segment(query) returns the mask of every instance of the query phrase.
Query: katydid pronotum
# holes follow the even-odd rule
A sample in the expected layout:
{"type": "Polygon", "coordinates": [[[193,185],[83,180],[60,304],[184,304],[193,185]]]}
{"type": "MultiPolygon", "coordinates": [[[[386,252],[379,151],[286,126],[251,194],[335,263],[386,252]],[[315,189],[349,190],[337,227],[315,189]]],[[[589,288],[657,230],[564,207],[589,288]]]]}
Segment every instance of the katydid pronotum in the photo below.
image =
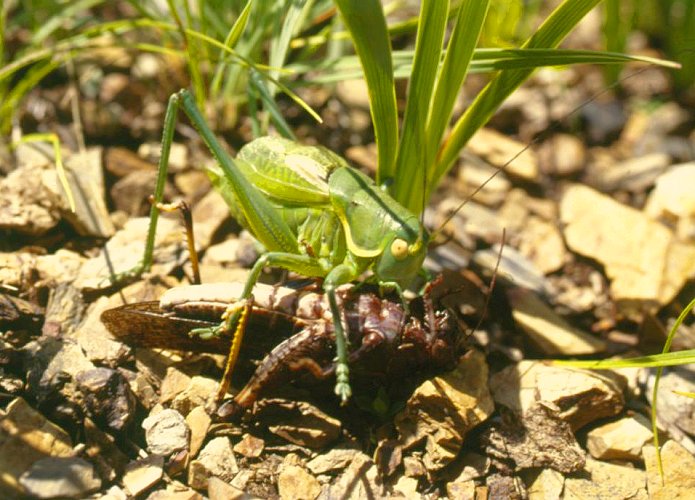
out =
{"type": "MultiPolygon", "coordinates": [[[[286,139],[262,137],[244,146],[234,160],[227,154],[206,124],[189,91],[182,90],[171,96],[165,117],[158,176],[143,259],[139,265],[121,277],[136,276],[149,269],[152,264],[155,234],[166,178],[169,155],[179,108],[183,109],[220,166],[207,169],[210,179],[226,201],[234,218],[252,233],[267,250],[253,266],[241,295],[241,301],[250,302],[253,288],[265,266],[279,267],[309,277],[321,278],[334,321],[336,349],[335,392],[344,403],[351,397],[347,340],[336,295],[336,287],[355,280],[368,270],[380,287],[394,290],[402,297],[402,290],[409,285],[420,271],[426,254],[429,237],[418,217],[400,205],[367,176],[348,166],[344,159],[324,148],[300,145],[286,139]]],[[[239,323],[244,309],[237,307],[217,327],[190,332],[201,335],[216,335],[223,331],[232,331],[239,323]]],[[[236,331],[232,351],[237,347],[242,331],[236,331]]]]}

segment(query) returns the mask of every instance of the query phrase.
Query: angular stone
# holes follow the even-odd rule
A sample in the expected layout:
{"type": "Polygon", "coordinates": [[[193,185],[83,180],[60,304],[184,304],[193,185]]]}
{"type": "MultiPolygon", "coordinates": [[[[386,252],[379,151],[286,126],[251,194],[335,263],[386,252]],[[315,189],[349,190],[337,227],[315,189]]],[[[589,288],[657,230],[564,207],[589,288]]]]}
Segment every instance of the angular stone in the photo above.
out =
{"type": "Polygon", "coordinates": [[[538,160],[534,151],[527,149],[521,153],[518,153],[524,149],[524,144],[514,140],[492,129],[486,128],[480,128],[467,143],[467,150],[476,155],[480,156],[493,165],[498,167],[505,166],[505,172],[531,182],[537,182],[539,173],[538,160]],[[506,165],[513,157],[515,159],[506,165]]]}
{"type": "Polygon", "coordinates": [[[239,442],[234,447],[234,451],[239,454],[248,458],[258,458],[263,451],[265,444],[264,440],[248,434],[244,434],[239,442]]]}
{"type": "Polygon", "coordinates": [[[208,442],[202,450],[196,460],[191,461],[188,474],[188,483],[193,489],[204,490],[208,487],[208,479],[211,477],[216,477],[225,481],[231,481],[239,470],[236,461],[230,440],[226,437],[217,437],[208,442]]]}
{"type": "Polygon", "coordinates": [[[278,491],[281,499],[286,500],[313,500],[317,498],[321,491],[321,487],[317,479],[305,470],[304,468],[297,465],[284,465],[281,469],[278,476],[278,491]]]}
{"type": "Polygon", "coordinates": [[[328,415],[309,403],[301,401],[289,401],[277,399],[265,399],[257,404],[256,416],[258,420],[267,423],[269,431],[294,444],[311,448],[322,448],[335,441],[340,435],[341,425],[340,421],[328,415]]]}
{"type": "Polygon", "coordinates": [[[191,457],[195,457],[200,449],[204,441],[211,423],[211,419],[203,407],[197,407],[192,409],[186,417],[185,420],[191,432],[189,451],[191,457]]]}
{"type": "Polygon", "coordinates": [[[20,478],[20,483],[29,495],[34,498],[46,499],[55,498],[81,498],[101,488],[101,481],[95,472],[92,464],[78,457],[47,457],[34,462],[31,466],[20,478]]]}
{"type": "Polygon", "coordinates": [[[608,498],[620,498],[640,500],[647,500],[646,483],[646,475],[644,471],[630,467],[624,466],[588,459],[585,468],[590,478],[579,478],[569,477],[565,478],[564,499],[569,500],[602,500],[608,498]]]}
{"type": "Polygon", "coordinates": [[[575,328],[558,315],[535,294],[531,291],[519,288],[509,290],[508,294],[512,307],[512,314],[515,321],[528,335],[535,344],[548,356],[574,356],[600,353],[604,351],[606,347],[605,341],[588,333],[575,328]]]}
{"type": "Polygon", "coordinates": [[[627,417],[598,427],[590,431],[587,436],[587,448],[594,458],[606,460],[640,460],[642,456],[642,447],[652,439],[653,435],[647,420],[643,417],[637,415],[633,417],[627,417]]]}
{"type": "Polygon", "coordinates": [[[682,446],[675,441],[669,440],[661,446],[661,456],[663,468],[663,479],[660,475],[655,448],[649,445],[642,448],[647,476],[647,487],[650,499],[661,500],[684,499],[692,497],[692,493],[695,489],[695,457],[682,446]]]}
{"type": "Polygon", "coordinates": [[[422,460],[429,471],[439,470],[454,460],[461,448],[465,435],[473,428],[488,418],[494,410],[494,404],[487,386],[488,368],[483,354],[473,350],[465,355],[455,370],[427,381],[421,385],[409,399],[404,410],[397,415],[395,421],[403,447],[409,449],[420,443],[425,442],[425,454],[422,460]]]}
{"type": "Polygon", "coordinates": [[[35,410],[22,398],[16,398],[7,407],[6,412],[0,419],[0,486],[0,494],[10,497],[23,493],[19,481],[19,476],[25,471],[36,461],[47,456],[62,457],[69,457],[72,453],[72,443],[68,434],[63,430],[48,420],[40,413],[35,410]]]}
{"type": "Polygon", "coordinates": [[[638,211],[615,201],[586,186],[574,185],[565,191],[560,205],[561,219],[565,225],[564,234],[568,245],[573,251],[597,260],[604,265],[607,276],[611,279],[611,295],[627,312],[646,307],[656,308],[670,301],[695,271],[695,246],[678,243],[669,229],[638,211]]]}
{"type": "Polygon", "coordinates": [[[122,480],[124,486],[130,495],[136,496],[152,487],[160,481],[163,475],[164,458],[158,455],[150,455],[149,457],[132,462],[127,465],[123,475],[122,480]]]}
{"type": "Polygon", "coordinates": [[[681,239],[693,241],[695,237],[695,195],[690,187],[695,183],[695,161],[671,167],[663,174],[657,180],[655,189],[650,193],[645,206],[645,212],[652,217],[661,219],[670,222],[677,221],[677,233],[681,239]]]}
{"type": "Polygon", "coordinates": [[[363,453],[358,453],[348,467],[330,486],[327,491],[322,492],[320,499],[329,499],[338,498],[346,500],[360,500],[366,498],[377,498],[381,497],[382,485],[378,473],[377,467],[369,457],[363,453]]]}
{"type": "Polygon", "coordinates": [[[250,500],[255,498],[241,490],[216,477],[210,477],[208,480],[208,485],[207,492],[210,500],[250,500]]]}
{"type": "Polygon", "coordinates": [[[522,414],[528,412],[538,401],[550,403],[560,408],[560,415],[576,430],[595,420],[616,415],[622,410],[624,403],[620,378],[609,371],[593,371],[551,366],[533,361],[523,361],[515,365],[510,366],[495,374],[490,379],[490,389],[496,402],[522,414]]]}
{"type": "Polygon", "coordinates": [[[202,376],[193,376],[189,384],[184,391],[176,395],[171,403],[171,407],[179,412],[183,415],[187,415],[191,410],[197,407],[206,407],[212,403],[216,396],[218,385],[218,381],[202,376]]]}
{"type": "Polygon", "coordinates": [[[318,455],[307,463],[307,467],[313,474],[318,475],[325,474],[334,471],[343,469],[351,462],[355,459],[356,455],[360,453],[357,449],[334,448],[318,455]]]}
{"type": "Polygon", "coordinates": [[[529,500],[555,500],[560,498],[564,487],[564,477],[561,473],[549,468],[545,468],[539,473],[528,486],[527,491],[529,500]]]}

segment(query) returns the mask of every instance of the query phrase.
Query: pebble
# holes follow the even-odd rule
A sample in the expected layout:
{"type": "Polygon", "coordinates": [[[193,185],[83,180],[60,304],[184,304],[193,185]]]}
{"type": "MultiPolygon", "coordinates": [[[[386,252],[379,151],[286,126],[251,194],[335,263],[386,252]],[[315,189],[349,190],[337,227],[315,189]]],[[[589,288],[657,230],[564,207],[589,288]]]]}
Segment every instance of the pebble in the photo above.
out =
{"type": "Polygon", "coordinates": [[[183,392],[177,394],[171,402],[171,407],[179,412],[183,415],[188,415],[195,407],[206,407],[214,401],[217,391],[219,383],[213,379],[201,376],[195,376],[191,378],[190,382],[183,392]]]}
{"type": "Polygon", "coordinates": [[[425,445],[424,463],[429,472],[440,470],[454,460],[458,454],[467,433],[489,417],[494,410],[494,404],[487,386],[488,370],[484,355],[472,349],[464,356],[456,369],[446,374],[435,377],[419,386],[406,403],[406,408],[395,417],[395,424],[400,436],[400,441],[406,450],[424,441],[425,445]]]}
{"type": "Polygon", "coordinates": [[[236,461],[231,443],[228,437],[216,437],[209,441],[201,451],[197,459],[191,461],[188,473],[188,484],[193,488],[199,490],[207,490],[208,478],[212,477],[216,477],[225,481],[231,481],[239,470],[236,461]]]}
{"type": "Polygon", "coordinates": [[[210,500],[248,500],[255,498],[241,490],[216,477],[209,477],[208,482],[207,493],[210,500]]]}
{"type": "Polygon", "coordinates": [[[309,461],[306,465],[311,472],[316,475],[326,474],[338,470],[342,470],[351,462],[355,459],[356,454],[360,454],[359,450],[342,448],[334,448],[318,455],[309,461]]]}
{"type": "Polygon", "coordinates": [[[96,474],[92,464],[79,457],[47,457],[34,462],[28,470],[20,477],[19,481],[27,494],[35,498],[45,499],[58,498],[81,498],[101,488],[101,480],[96,474]]]}
{"type": "Polygon", "coordinates": [[[539,154],[539,160],[544,173],[560,176],[567,176],[579,173],[583,170],[586,164],[586,147],[581,139],[573,135],[560,133],[553,136],[549,141],[545,141],[541,147],[539,154]]]}
{"type": "Polygon", "coordinates": [[[135,396],[131,390],[128,382],[120,372],[109,368],[95,368],[80,372],[75,378],[89,412],[95,421],[104,425],[109,429],[116,432],[120,432],[126,429],[133,420],[136,409],[136,401],[135,396]]]}
{"type": "Polygon", "coordinates": [[[179,450],[184,450],[188,448],[190,431],[183,417],[178,411],[171,409],[165,409],[157,413],[152,413],[142,422],[142,428],[145,429],[145,438],[148,446],[148,450],[152,453],[166,457],[179,450]]]}
{"type": "Polygon", "coordinates": [[[337,498],[344,500],[358,500],[377,497],[382,490],[381,483],[376,465],[368,456],[361,452],[356,454],[353,460],[344,471],[327,489],[323,491],[319,497],[322,500],[327,500],[337,498]]]}
{"type": "Polygon", "coordinates": [[[545,468],[539,472],[537,476],[530,483],[527,488],[528,500],[555,500],[560,499],[564,486],[564,477],[561,473],[549,468],[545,468]]]}
{"type": "Polygon", "coordinates": [[[530,182],[537,182],[539,174],[538,158],[534,150],[528,149],[519,154],[524,148],[524,144],[489,128],[480,128],[467,144],[467,151],[483,158],[491,164],[497,167],[503,167],[506,173],[530,182]],[[506,164],[518,154],[518,156],[506,166],[506,164]]]}
{"type": "Polygon", "coordinates": [[[341,422],[325,413],[316,407],[307,402],[301,401],[289,401],[277,399],[265,399],[257,404],[256,418],[265,423],[270,432],[294,444],[314,449],[324,448],[334,441],[339,437],[341,429],[341,422]]]}
{"type": "Polygon", "coordinates": [[[265,446],[265,441],[249,434],[244,434],[239,442],[234,447],[234,452],[248,458],[258,458],[262,453],[265,446]]]}
{"type": "Polygon", "coordinates": [[[614,422],[608,423],[591,430],[587,436],[587,449],[594,458],[606,460],[626,460],[637,461],[641,459],[643,446],[652,440],[653,435],[648,421],[643,417],[637,415],[633,417],[626,417],[614,422]]]}
{"type": "Polygon", "coordinates": [[[677,235],[683,240],[695,241],[695,194],[691,188],[695,183],[695,161],[671,167],[657,179],[655,188],[650,193],[645,206],[645,212],[651,217],[671,222],[677,222],[677,235]]]}
{"type": "Polygon", "coordinates": [[[595,181],[602,191],[608,192],[619,191],[626,191],[634,193],[641,193],[652,187],[654,183],[659,176],[669,165],[671,161],[670,156],[663,153],[651,153],[646,155],[629,159],[606,168],[597,173],[595,181]]]}
{"type": "Polygon", "coordinates": [[[487,498],[487,495],[479,497],[476,494],[477,487],[475,481],[471,480],[463,482],[449,482],[446,486],[446,491],[449,498],[463,500],[474,500],[477,498],[487,498]]]}

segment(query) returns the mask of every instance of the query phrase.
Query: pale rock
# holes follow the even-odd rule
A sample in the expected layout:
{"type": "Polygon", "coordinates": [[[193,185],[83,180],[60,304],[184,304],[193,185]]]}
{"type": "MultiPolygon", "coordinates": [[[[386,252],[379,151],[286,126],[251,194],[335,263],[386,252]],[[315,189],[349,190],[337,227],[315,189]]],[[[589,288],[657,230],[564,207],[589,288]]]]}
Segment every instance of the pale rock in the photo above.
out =
{"type": "Polygon", "coordinates": [[[526,288],[541,294],[545,294],[553,291],[551,285],[543,274],[536,268],[535,264],[528,259],[519,252],[510,247],[503,247],[500,260],[500,246],[496,244],[491,248],[477,251],[473,256],[473,262],[487,270],[491,273],[497,271],[497,277],[514,286],[526,288]]]}
{"type": "Polygon", "coordinates": [[[189,437],[190,431],[183,417],[178,411],[171,409],[165,409],[157,413],[152,413],[142,422],[142,428],[145,429],[145,438],[150,452],[162,456],[168,456],[178,451],[187,449],[189,442],[189,437]]]}
{"type": "Polygon", "coordinates": [[[601,339],[590,334],[575,328],[558,315],[535,294],[531,291],[520,288],[508,290],[508,295],[512,308],[512,315],[517,325],[521,327],[536,345],[548,356],[573,356],[602,353],[606,348],[606,343],[601,339]]]}
{"type": "Polygon", "coordinates": [[[252,434],[244,434],[239,442],[233,446],[234,451],[239,454],[248,458],[258,458],[263,451],[265,444],[264,440],[251,435],[252,434]]]}
{"type": "Polygon", "coordinates": [[[204,441],[212,421],[210,417],[202,406],[199,406],[192,409],[188,414],[185,419],[191,433],[189,451],[191,457],[196,457],[204,441]]]}
{"type": "Polygon", "coordinates": [[[113,337],[101,320],[101,314],[112,307],[113,302],[105,297],[101,297],[89,306],[84,320],[70,336],[77,341],[89,360],[95,363],[112,367],[116,367],[125,362],[130,356],[132,352],[131,348],[113,337]]]}
{"type": "MultiPolygon", "coordinates": [[[[123,229],[116,232],[97,256],[87,260],[81,268],[75,283],[76,287],[87,293],[110,288],[112,275],[132,270],[139,264],[142,258],[149,224],[149,217],[128,219],[123,229]]],[[[154,246],[154,262],[151,270],[151,274],[162,275],[168,275],[187,255],[183,250],[186,244],[182,236],[182,225],[178,218],[159,217],[154,246]]]]}
{"type": "Polygon", "coordinates": [[[209,441],[201,451],[197,459],[191,461],[188,473],[188,484],[193,488],[199,490],[203,490],[207,488],[209,477],[216,477],[225,481],[231,481],[239,470],[236,461],[231,443],[228,437],[216,437],[209,441]]]}
{"type": "Polygon", "coordinates": [[[276,399],[264,399],[256,405],[256,415],[259,420],[266,421],[270,432],[294,444],[316,449],[323,448],[334,441],[340,436],[341,422],[325,413],[316,407],[307,402],[301,401],[291,401],[276,399]]]}
{"type": "Polygon", "coordinates": [[[580,172],[584,169],[586,162],[586,147],[582,140],[573,135],[560,133],[555,135],[547,143],[544,143],[539,154],[539,159],[544,168],[542,169],[547,173],[562,176],[572,175],[580,172]]]}
{"type": "Polygon", "coordinates": [[[643,417],[637,415],[633,417],[628,417],[603,425],[591,430],[587,436],[587,448],[594,458],[606,460],[629,460],[636,461],[641,459],[643,446],[651,440],[653,436],[649,422],[643,417]]]}
{"type": "Polygon", "coordinates": [[[695,194],[691,188],[695,183],[695,161],[671,167],[657,179],[655,189],[650,193],[645,206],[645,212],[651,217],[669,222],[677,222],[677,234],[683,240],[695,241],[695,194]]]}
{"type": "Polygon", "coordinates": [[[600,171],[597,175],[597,184],[604,192],[612,192],[618,190],[641,193],[650,188],[659,176],[668,166],[671,161],[669,155],[662,153],[651,153],[646,155],[629,159],[617,164],[612,165],[600,171]]]}
{"type": "Polygon", "coordinates": [[[538,270],[544,274],[548,274],[560,270],[567,259],[567,254],[562,236],[559,229],[555,225],[536,216],[529,216],[526,222],[524,230],[520,234],[521,239],[518,246],[519,252],[533,262],[538,270]]]}
{"type": "Polygon", "coordinates": [[[366,110],[370,110],[370,105],[367,85],[363,79],[350,79],[340,81],[336,84],[335,91],[338,97],[346,106],[360,108],[366,110]]]}
{"type": "Polygon", "coordinates": [[[335,498],[339,498],[343,500],[360,500],[366,498],[383,498],[382,485],[376,465],[368,456],[363,453],[357,453],[354,458],[345,471],[333,482],[327,490],[323,490],[319,498],[322,500],[327,500],[335,498]]]}
{"type": "Polygon", "coordinates": [[[157,79],[166,68],[164,62],[160,56],[149,52],[144,52],[137,55],[130,68],[131,76],[136,79],[140,79],[149,81],[157,79]]]}
{"type": "Polygon", "coordinates": [[[303,467],[296,465],[283,465],[279,473],[277,482],[278,490],[281,499],[286,500],[313,500],[317,498],[321,491],[321,487],[317,479],[306,471],[303,467]]]}
{"type": "Polygon", "coordinates": [[[101,487],[101,480],[96,474],[92,464],[79,457],[45,457],[36,461],[22,475],[19,480],[26,493],[33,498],[45,499],[58,498],[83,498],[101,487]]]}
{"type": "Polygon", "coordinates": [[[193,226],[195,229],[195,238],[196,248],[199,252],[205,249],[209,246],[213,236],[230,216],[229,208],[219,192],[212,188],[201,200],[196,203],[192,210],[193,226]]]}
{"type": "Polygon", "coordinates": [[[307,463],[307,468],[315,475],[325,474],[334,471],[343,469],[351,462],[355,459],[356,455],[361,454],[357,449],[333,448],[324,453],[319,454],[307,463]]]}
{"type": "Polygon", "coordinates": [[[679,244],[670,230],[637,210],[621,204],[587,186],[573,185],[565,191],[560,205],[561,219],[565,226],[564,234],[568,245],[573,251],[594,259],[604,265],[607,276],[611,279],[611,294],[615,301],[629,313],[632,309],[643,310],[645,306],[655,309],[671,300],[695,270],[695,246],[679,244]]]}
{"type": "Polygon", "coordinates": [[[494,404],[487,386],[488,370],[484,355],[472,349],[463,357],[455,370],[427,381],[417,388],[406,404],[406,408],[396,416],[395,421],[403,447],[409,449],[425,441],[424,463],[429,471],[435,471],[444,467],[454,460],[460,450],[467,433],[490,416],[494,410],[494,404]]]}
{"type": "Polygon", "coordinates": [[[473,238],[478,238],[491,243],[499,241],[504,229],[502,222],[495,212],[477,203],[471,201],[462,205],[463,200],[455,197],[448,197],[440,203],[437,210],[438,216],[436,224],[439,228],[449,216],[455,212],[454,216],[446,225],[445,233],[452,234],[453,239],[465,248],[470,248],[474,246],[473,238]]]}
{"type": "Polygon", "coordinates": [[[75,212],[70,211],[68,201],[62,185],[59,181],[57,171],[45,172],[42,181],[51,191],[63,198],[63,211],[65,219],[72,225],[79,234],[104,238],[111,237],[115,231],[106,205],[102,158],[103,151],[101,147],[90,147],[83,153],[74,153],[65,160],[65,170],[67,181],[74,198],[75,206],[75,212]]]}
{"type": "MultiPolygon", "coordinates": [[[[142,216],[149,212],[151,205],[148,198],[153,194],[153,190],[156,183],[157,175],[156,170],[135,170],[128,173],[114,183],[110,190],[110,195],[114,202],[114,208],[127,214],[132,217],[142,216]]],[[[165,188],[165,199],[172,192],[168,185],[165,188]]]]}
{"type": "Polygon", "coordinates": [[[423,463],[421,459],[417,457],[411,455],[403,457],[404,476],[413,477],[421,477],[427,475],[427,470],[423,463]]]}
{"type": "MultiPolygon", "coordinates": [[[[76,252],[61,248],[52,254],[35,256],[36,269],[41,280],[50,283],[55,283],[72,282],[77,276],[80,271],[80,269],[87,259],[76,252]]],[[[22,259],[26,259],[26,254],[20,254],[22,259]]]]}
{"type": "Polygon", "coordinates": [[[401,494],[406,498],[417,498],[421,496],[417,490],[419,481],[417,479],[405,476],[400,476],[397,480],[393,487],[394,491],[401,494]]]}
{"type": "MultiPolygon", "coordinates": [[[[169,167],[169,173],[176,173],[185,169],[188,165],[188,151],[185,145],[181,143],[172,142],[170,146],[170,153],[168,165],[169,167]]],[[[138,155],[153,163],[157,164],[159,161],[161,150],[161,142],[147,142],[140,145],[138,149],[138,155]]]]}
{"type": "Polygon", "coordinates": [[[496,402],[524,415],[538,402],[548,402],[560,408],[560,416],[576,430],[597,419],[613,416],[622,410],[624,403],[620,378],[608,371],[593,371],[547,365],[534,361],[523,361],[510,366],[490,377],[490,389],[496,402]]]}
{"type": "Polygon", "coordinates": [[[556,500],[561,498],[564,485],[564,477],[561,473],[549,468],[545,468],[539,473],[527,487],[527,492],[529,500],[556,500]]]}
{"type": "Polygon", "coordinates": [[[213,402],[216,397],[218,386],[218,381],[202,376],[194,376],[184,391],[174,397],[171,403],[171,407],[186,416],[193,408],[200,406],[206,407],[213,402]]]}
{"type": "Polygon", "coordinates": [[[492,129],[486,128],[480,128],[467,143],[467,151],[483,158],[496,167],[504,167],[505,172],[527,181],[537,182],[539,174],[538,160],[534,151],[527,149],[520,153],[524,148],[524,144],[514,140],[492,129]],[[517,155],[518,155],[509,165],[505,165],[517,155]]]}
{"type": "Polygon", "coordinates": [[[164,460],[162,456],[156,455],[151,455],[146,458],[137,460],[132,462],[127,465],[123,474],[122,481],[123,485],[130,495],[136,496],[147,490],[159,482],[163,476],[163,472],[164,460]]]}
{"type": "Polygon", "coordinates": [[[0,413],[0,480],[0,495],[11,497],[23,493],[19,481],[20,475],[39,459],[50,456],[57,457],[68,457],[72,455],[72,443],[68,434],[59,427],[48,420],[40,413],[35,410],[22,398],[16,398],[8,405],[4,414],[0,413]]]}
{"type": "MultiPolygon", "coordinates": [[[[695,435],[695,399],[684,396],[676,392],[687,393],[695,392],[695,368],[689,365],[670,367],[664,370],[660,379],[656,405],[658,410],[657,415],[658,422],[683,444],[685,444],[677,434],[680,430],[690,435],[695,435]]],[[[647,388],[645,392],[650,404],[654,404],[652,400],[655,380],[655,372],[651,371],[647,379],[647,388]]],[[[695,452],[693,448],[688,448],[691,453],[695,452]]]]}
{"type": "Polygon", "coordinates": [[[692,498],[692,494],[695,489],[695,457],[682,446],[675,441],[669,440],[661,446],[661,457],[663,468],[663,478],[661,477],[657,461],[656,450],[653,446],[646,446],[642,449],[646,469],[649,498],[655,500],[667,500],[692,498]]]}
{"type": "Polygon", "coordinates": [[[200,494],[192,489],[187,487],[181,483],[176,481],[174,481],[167,485],[166,489],[154,491],[146,497],[146,500],[205,500],[205,498],[200,494]]]}
{"type": "Polygon", "coordinates": [[[118,486],[114,485],[109,488],[105,493],[98,497],[99,500],[128,500],[128,495],[118,486]]]}
{"type": "Polygon", "coordinates": [[[585,468],[588,478],[581,478],[569,477],[565,478],[564,495],[564,500],[601,500],[609,498],[615,498],[641,500],[648,500],[647,492],[645,487],[647,478],[644,471],[631,467],[619,465],[588,459],[585,468]]]}
{"type": "Polygon", "coordinates": [[[473,452],[467,452],[459,459],[463,466],[460,473],[453,482],[463,483],[473,479],[484,477],[489,471],[491,464],[490,458],[473,452]]]}
{"type": "Polygon", "coordinates": [[[220,479],[216,477],[210,477],[208,480],[207,493],[210,500],[249,500],[253,498],[252,496],[220,479]]]}
{"type": "Polygon", "coordinates": [[[191,377],[173,365],[166,368],[166,373],[161,383],[160,390],[160,395],[159,402],[162,404],[168,404],[179,394],[185,391],[191,383],[191,377]]]}
{"type": "Polygon", "coordinates": [[[475,193],[474,197],[477,202],[487,206],[495,206],[502,202],[509,191],[511,187],[511,183],[502,172],[495,174],[499,170],[474,158],[470,160],[465,160],[458,170],[456,190],[466,199],[475,193]]]}
{"type": "Polygon", "coordinates": [[[478,498],[487,498],[487,495],[479,497],[476,493],[476,486],[475,481],[471,480],[463,482],[449,482],[446,486],[446,491],[449,498],[461,500],[475,500],[478,498]]]}
{"type": "Polygon", "coordinates": [[[61,219],[62,203],[60,196],[49,190],[41,180],[45,175],[55,175],[54,167],[45,163],[39,164],[27,164],[19,167],[0,180],[0,228],[33,236],[40,236],[56,226],[61,219]]]}
{"type": "Polygon", "coordinates": [[[221,242],[210,246],[206,251],[203,261],[203,263],[210,265],[232,265],[237,264],[236,255],[240,245],[239,238],[229,238],[221,242]]]}

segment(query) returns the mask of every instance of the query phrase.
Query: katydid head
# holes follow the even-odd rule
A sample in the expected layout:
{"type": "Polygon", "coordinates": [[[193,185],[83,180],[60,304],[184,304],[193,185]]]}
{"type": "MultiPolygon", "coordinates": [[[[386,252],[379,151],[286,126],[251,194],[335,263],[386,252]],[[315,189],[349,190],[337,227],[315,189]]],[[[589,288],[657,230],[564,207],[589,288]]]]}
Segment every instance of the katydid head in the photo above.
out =
{"type": "Polygon", "coordinates": [[[386,245],[383,251],[376,261],[373,269],[376,276],[380,281],[395,282],[403,287],[407,287],[420,270],[426,255],[429,236],[417,217],[413,216],[406,221],[401,228],[386,245]]]}

